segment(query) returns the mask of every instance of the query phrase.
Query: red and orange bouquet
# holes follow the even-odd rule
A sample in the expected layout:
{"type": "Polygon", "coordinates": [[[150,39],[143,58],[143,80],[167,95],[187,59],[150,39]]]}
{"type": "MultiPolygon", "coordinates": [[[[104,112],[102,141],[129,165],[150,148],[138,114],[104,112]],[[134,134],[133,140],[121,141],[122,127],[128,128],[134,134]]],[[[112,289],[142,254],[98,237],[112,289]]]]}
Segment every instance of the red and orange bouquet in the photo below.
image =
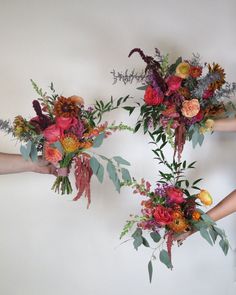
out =
{"type": "Polygon", "coordinates": [[[44,159],[58,167],[58,175],[52,188],[57,192],[63,194],[70,194],[72,191],[72,186],[68,176],[72,165],[74,165],[75,175],[75,186],[79,191],[73,200],[77,200],[84,194],[90,204],[90,181],[93,174],[97,176],[98,180],[102,183],[104,175],[104,168],[98,158],[107,162],[107,171],[118,192],[123,181],[130,181],[129,171],[124,167],[130,163],[118,156],[109,159],[103,156],[94,154],[90,149],[99,147],[105,138],[111,135],[113,131],[117,130],[130,129],[124,125],[115,126],[114,124],[110,125],[106,122],[100,125],[100,122],[104,113],[117,108],[127,98],[121,98],[115,103],[112,99],[104,105],[104,101],[98,101],[92,106],[85,108],[83,99],[78,96],[74,96],[66,97],[56,94],[53,84],[50,85],[51,95],[49,95],[37,86],[35,82],[31,81],[35,90],[40,97],[32,102],[36,115],[29,120],[26,119],[21,116],[17,116],[14,121],[12,127],[8,126],[8,122],[1,121],[1,129],[13,134],[18,140],[25,143],[21,148],[21,153],[26,160],[30,159],[37,162],[38,155],[41,155],[44,159]]]}
{"type": "Polygon", "coordinates": [[[151,258],[148,264],[149,278],[151,283],[152,278],[153,268],[152,262],[156,259],[156,252],[159,251],[159,260],[171,269],[173,268],[171,252],[172,246],[178,235],[184,234],[188,232],[200,231],[201,236],[205,238],[212,246],[216,241],[219,236],[220,238],[219,244],[226,255],[229,248],[229,243],[223,230],[219,229],[211,218],[200,209],[202,205],[208,206],[212,204],[212,198],[207,191],[199,188],[196,186],[202,179],[198,179],[191,184],[184,176],[185,169],[193,169],[195,162],[187,165],[186,161],[177,163],[178,162],[167,163],[160,154],[160,159],[169,169],[168,173],[159,171],[161,176],[154,189],[151,189],[151,184],[143,179],[138,183],[134,180],[132,186],[134,189],[134,193],[139,195],[145,199],[141,201],[141,215],[131,215],[131,219],[127,221],[121,234],[121,238],[127,234],[135,226],[132,236],[134,248],[137,250],[141,245],[152,248],[152,253],[151,258]],[[189,189],[199,190],[199,193],[191,193],[189,189]],[[151,244],[148,240],[148,236],[150,236],[151,244]]]}
{"type": "Polygon", "coordinates": [[[225,99],[230,97],[230,95],[236,91],[236,83],[229,84],[225,80],[225,71],[216,63],[211,64],[201,63],[199,55],[195,55],[190,59],[184,59],[180,56],[173,65],[169,63],[168,55],[162,56],[157,48],[155,57],[145,55],[141,49],[135,48],[130,52],[129,57],[135,53],[138,53],[146,64],[145,71],[139,75],[134,73],[134,70],[130,75],[126,70],[125,74],[112,72],[114,77],[114,81],[121,80],[125,83],[136,81],[143,85],[137,88],[144,91],[143,102],[137,102],[137,106],[128,106],[124,107],[131,114],[135,108],[139,109],[140,115],[136,123],[135,132],[143,125],[145,134],[148,131],[155,134],[159,133],[159,139],[164,141],[168,139],[174,147],[179,160],[186,140],[191,140],[194,146],[201,145],[204,139],[204,132],[209,129],[207,120],[216,118],[230,116],[235,110],[234,105],[230,102],[226,103],[225,99]]]}

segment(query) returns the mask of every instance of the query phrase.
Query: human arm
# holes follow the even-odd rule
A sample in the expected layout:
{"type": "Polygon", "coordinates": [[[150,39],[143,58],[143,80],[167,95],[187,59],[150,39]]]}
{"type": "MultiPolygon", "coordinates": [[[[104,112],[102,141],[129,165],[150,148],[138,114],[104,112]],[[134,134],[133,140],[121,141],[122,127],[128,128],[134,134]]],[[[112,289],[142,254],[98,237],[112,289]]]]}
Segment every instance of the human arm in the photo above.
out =
{"type": "Polygon", "coordinates": [[[56,168],[51,164],[41,158],[38,159],[38,162],[27,161],[23,159],[24,158],[20,155],[14,154],[0,153],[0,175],[3,174],[7,174],[25,172],[33,172],[45,174],[52,174],[56,175],[56,168]]]}
{"type": "MultiPolygon", "coordinates": [[[[236,190],[234,190],[221,201],[206,213],[213,221],[217,221],[227,216],[236,212],[236,190]]],[[[181,245],[185,239],[196,232],[198,230],[192,229],[190,230],[177,236],[176,236],[175,240],[177,241],[178,245],[181,245]]]]}

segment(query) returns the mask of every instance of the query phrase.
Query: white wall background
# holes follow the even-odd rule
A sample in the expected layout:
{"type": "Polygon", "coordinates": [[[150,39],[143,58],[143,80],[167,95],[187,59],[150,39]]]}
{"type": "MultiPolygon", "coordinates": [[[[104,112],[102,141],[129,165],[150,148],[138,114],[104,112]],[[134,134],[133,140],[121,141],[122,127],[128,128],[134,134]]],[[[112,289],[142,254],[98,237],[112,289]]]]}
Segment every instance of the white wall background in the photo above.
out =
{"type": "MultiPolygon", "coordinates": [[[[141,69],[143,64],[138,56],[128,59],[127,55],[132,48],[141,47],[149,54],[153,54],[155,46],[171,54],[173,60],[180,55],[188,57],[194,52],[200,52],[204,61],[218,62],[226,69],[228,81],[236,80],[236,54],[235,20],[236,0],[202,0],[111,1],[41,0],[0,0],[0,87],[1,91],[0,118],[9,119],[20,113],[29,118],[33,113],[30,102],[36,97],[28,79],[33,78],[45,89],[50,81],[54,81],[57,91],[66,95],[77,94],[83,96],[88,104],[99,98],[137,93],[134,86],[112,85],[112,78],[109,73],[113,68],[121,70],[136,68],[141,69]]],[[[93,178],[92,185],[92,206],[86,211],[86,200],[72,202],[49,191],[54,177],[26,173],[18,175],[0,176],[0,295],[65,295],[82,294],[91,295],[113,294],[158,294],[167,295],[208,294],[223,295],[232,293],[234,273],[232,252],[225,258],[218,246],[212,248],[196,234],[181,247],[174,249],[174,271],[170,271],[158,263],[155,268],[153,283],[148,283],[147,264],[150,253],[146,248],[135,252],[131,243],[119,246],[119,234],[124,223],[130,213],[138,213],[140,199],[125,188],[119,196],[107,179],[102,186],[93,178]]],[[[202,185],[212,193],[215,203],[235,188],[236,180],[235,134],[215,134],[208,137],[203,147],[192,150],[191,146],[186,147],[184,154],[188,160],[198,160],[198,168],[191,177],[205,177],[202,185]]],[[[153,181],[157,178],[158,167],[153,161],[147,138],[140,133],[132,137],[123,132],[107,140],[101,149],[101,153],[108,155],[121,155],[132,162],[132,172],[137,179],[143,176],[153,181]]],[[[233,248],[235,247],[235,215],[218,222],[227,232],[233,248]]],[[[0,151],[17,153],[20,147],[10,138],[0,133],[0,151]]],[[[134,120],[121,111],[109,117],[132,124],[134,120]]]]}

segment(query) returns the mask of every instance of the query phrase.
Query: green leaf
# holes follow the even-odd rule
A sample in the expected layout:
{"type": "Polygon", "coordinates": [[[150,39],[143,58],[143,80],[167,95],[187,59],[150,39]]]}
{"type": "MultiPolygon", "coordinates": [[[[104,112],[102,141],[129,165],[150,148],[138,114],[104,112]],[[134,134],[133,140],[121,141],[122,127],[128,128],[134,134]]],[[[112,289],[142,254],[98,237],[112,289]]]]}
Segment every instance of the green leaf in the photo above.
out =
{"type": "Polygon", "coordinates": [[[149,86],[147,85],[142,86],[135,88],[138,90],[147,90],[145,89],[149,86]]]}
{"type": "Polygon", "coordinates": [[[132,179],[131,178],[130,174],[128,170],[124,168],[122,168],[121,171],[122,175],[122,179],[127,182],[131,182],[132,179]]]}
{"type": "Polygon", "coordinates": [[[204,179],[200,178],[198,179],[195,181],[194,181],[192,185],[194,186],[195,185],[202,180],[204,179]]]}
{"type": "Polygon", "coordinates": [[[143,240],[142,236],[138,236],[134,238],[133,245],[136,250],[138,250],[139,247],[143,244],[143,240]]]}
{"type": "Polygon", "coordinates": [[[102,143],[105,136],[105,133],[104,132],[102,133],[98,136],[96,137],[93,143],[93,147],[95,148],[100,147],[102,143]]]}
{"type": "Polygon", "coordinates": [[[20,148],[20,151],[23,157],[26,161],[30,159],[30,157],[32,142],[30,141],[28,142],[27,142],[26,146],[23,146],[23,144],[20,148]]]}
{"type": "Polygon", "coordinates": [[[223,239],[221,239],[219,243],[219,244],[223,251],[225,255],[225,257],[228,253],[229,248],[229,244],[227,240],[223,239]]]}
{"type": "Polygon", "coordinates": [[[109,175],[109,177],[112,181],[115,186],[117,191],[120,192],[120,185],[121,187],[120,181],[117,174],[116,169],[114,165],[111,161],[108,161],[107,166],[107,171],[109,175]]]}
{"type": "Polygon", "coordinates": [[[112,158],[119,164],[130,166],[130,163],[121,157],[120,156],[116,156],[112,158]]]}
{"type": "Polygon", "coordinates": [[[138,236],[142,236],[142,230],[140,228],[136,228],[135,232],[132,234],[133,239],[134,238],[138,236]]]}
{"type": "Polygon", "coordinates": [[[91,157],[90,160],[90,165],[94,174],[97,175],[100,165],[99,161],[94,157],[91,157]]]}
{"type": "Polygon", "coordinates": [[[201,216],[202,220],[209,224],[214,225],[215,223],[212,218],[208,215],[206,214],[202,214],[201,216]]]}
{"type": "Polygon", "coordinates": [[[37,152],[37,148],[35,144],[32,144],[30,153],[30,157],[33,162],[37,162],[38,158],[37,152]]]}
{"type": "Polygon", "coordinates": [[[209,229],[209,233],[213,242],[214,243],[215,243],[218,236],[218,234],[211,226],[209,229]]]}
{"type": "Polygon", "coordinates": [[[146,247],[150,247],[150,246],[147,240],[143,237],[142,236],[143,241],[143,245],[146,247]]]}
{"type": "Polygon", "coordinates": [[[129,111],[129,115],[131,115],[135,109],[135,107],[126,106],[122,108],[126,110],[129,111]]]}
{"type": "Polygon", "coordinates": [[[104,167],[101,165],[100,165],[96,175],[100,183],[102,183],[104,178],[104,167]]]}
{"type": "Polygon", "coordinates": [[[163,250],[160,251],[160,253],[159,258],[161,262],[167,266],[167,268],[173,269],[171,268],[173,268],[169,255],[167,251],[163,249],[163,250]]]}
{"type": "Polygon", "coordinates": [[[158,243],[161,239],[161,237],[159,233],[155,232],[151,232],[150,235],[154,242],[158,243]]]}
{"type": "Polygon", "coordinates": [[[213,246],[213,243],[209,234],[207,230],[207,229],[202,227],[201,229],[200,227],[200,233],[203,238],[212,246],[213,246]]]}
{"type": "Polygon", "coordinates": [[[150,260],[148,264],[148,268],[149,278],[150,284],[152,280],[153,270],[152,261],[150,260]]]}

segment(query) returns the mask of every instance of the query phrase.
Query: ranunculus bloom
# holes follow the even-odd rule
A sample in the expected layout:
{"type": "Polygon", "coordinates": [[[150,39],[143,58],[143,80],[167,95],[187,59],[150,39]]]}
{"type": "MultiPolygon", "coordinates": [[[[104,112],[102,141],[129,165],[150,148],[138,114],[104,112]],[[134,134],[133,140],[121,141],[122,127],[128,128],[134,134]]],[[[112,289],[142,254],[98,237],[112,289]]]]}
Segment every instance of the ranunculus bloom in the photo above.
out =
{"type": "Polygon", "coordinates": [[[161,91],[157,92],[150,84],[146,89],[144,97],[144,100],[147,105],[153,105],[153,106],[161,104],[163,101],[164,96],[162,92],[161,91]]]}
{"type": "Polygon", "coordinates": [[[185,62],[180,63],[178,66],[177,66],[175,75],[183,79],[185,79],[189,77],[190,70],[190,66],[189,63],[185,62]]]}
{"type": "Polygon", "coordinates": [[[84,99],[83,98],[79,96],[74,95],[69,97],[67,98],[69,98],[74,102],[77,104],[82,105],[84,105],[84,99]]]}
{"type": "Polygon", "coordinates": [[[43,132],[43,134],[47,141],[51,143],[58,141],[60,137],[60,128],[55,125],[57,124],[54,124],[46,128],[43,132]]]}
{"type": "Polygon", "coordinates": [[[176,105],[172,104],[173,105],[169,105],[163,112],[162,110],[162,115],[163,115],[169,118],[178,118],[179,116],[179,115],[176,110],[176,105]]]}
{"type": "Polygon", "coordinates": [[[202,72],[202,67],[196,66],[191,66],[190,71],[190,76],[194,78],[197,78],[201,76],[202,72]]]}
{"type": "Polygon", "coordinates": [[[61,131],[67,130],[71,127],[75,127],[78,125],[78,121],[77,118],[73,117],[57,117],[56,120],[56,126],[60,128],[61,129],[63,130],[61,131]]]}
{"type": "Polygon", "coordinates": [[[200,109],[200,105],[198,99],[192,99],[190,100],[185,100],[182,105],[182,109],[181,110],[183,115],[188,118],[191,118],[195,116],[199,113],[200,109]]]}
{"type": "Polygon", "coordinates": [[[166,82],[168,86],[168,90],[171,91],[175,91],[179,89],[181,85],[182,80],[183,79],[177,76],[169,76],[166,81],[166,82]]]}
{"type": "Polygon", "coordinates": [[[58,149],[51,146],[50,147],[50,143],[46,142],[44,146],[44,157],[47,161],[51,163],[56,164],[62,159],[62,155],[60,151],[58,149]]]}
{"type": "Polygon", "coordinates": [[[212,97],[214,93],[214,90],[208,89],[204,91],[203,95],[203,99],[208,99],[212,97]]]}
{"type": "Polygon", "coordinates": [[[181,189],[173,187],[170,187],[166,189],[166,193],[169,201],[171,203],[180,204],[184,202],[183,191],[181,189]]]}
{"type": "Polygon", "coordinates": [[[197,196],[204,205],[209,206],[211,205],[213,201],[211,196],[207,190],[201,190],[199,194],[197,196]]]}
{"type": "Polygon", "coordinates": [[[173,220],[172,213],[174,212],[169,208],[165,208],[165,207],[161,205],[157,205],[157,207],[156,207],[153,215],[155,220],[159,225],[164,226],[171,223],[173,220]]]}

